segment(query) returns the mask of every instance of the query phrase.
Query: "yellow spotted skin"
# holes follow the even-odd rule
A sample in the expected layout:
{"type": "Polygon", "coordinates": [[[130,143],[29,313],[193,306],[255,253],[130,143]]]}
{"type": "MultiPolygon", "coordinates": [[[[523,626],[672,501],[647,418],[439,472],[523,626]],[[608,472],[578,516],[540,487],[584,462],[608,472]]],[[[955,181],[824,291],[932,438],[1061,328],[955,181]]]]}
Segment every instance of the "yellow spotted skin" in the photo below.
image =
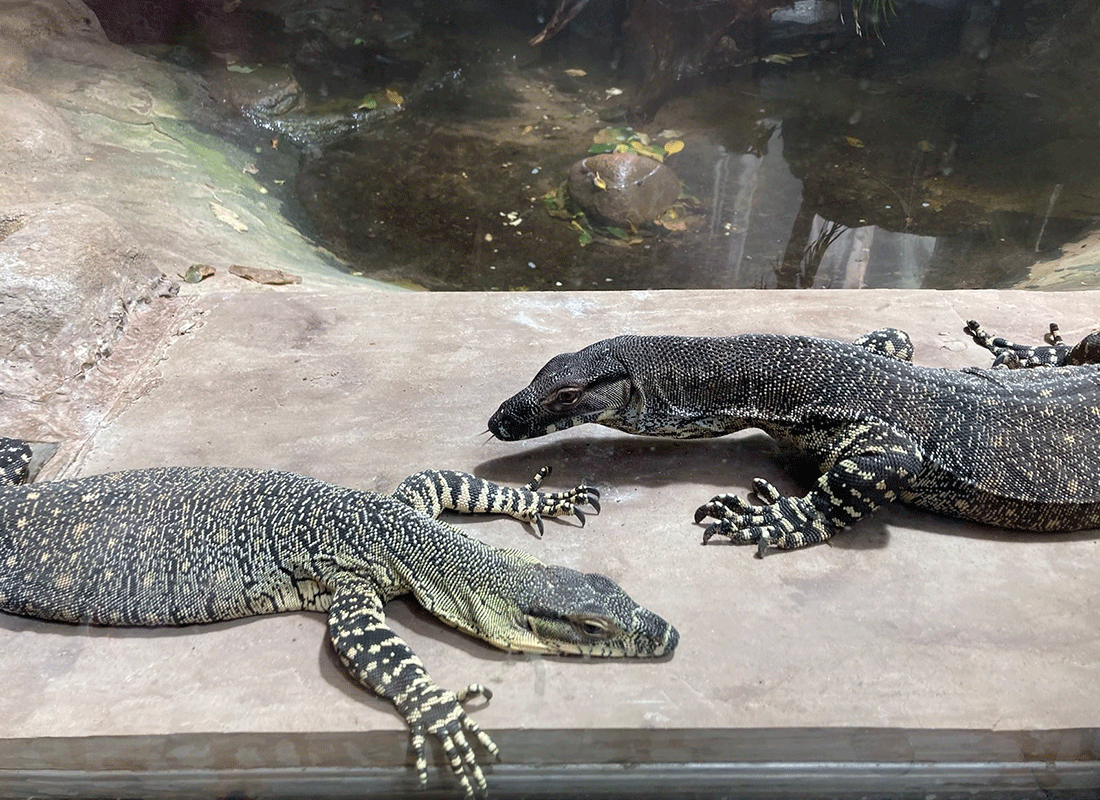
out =
{"type": "Polygon", "coordinates": [[[656,657],[673,651],[679,635],[667,622],[636,603],[608,577],[543,564],[525,552],[490,547],[435,518],[445,510],[504,514],[540,525],[543,517],[572,515],[584,521],[578,506],[598,507],[598,493],[586,486],[555,494],[536,492],[546,468],[527,486],[512,490],[460,472],[428,471],[406,478],[393,496],[356,491],[291,473],[217,468],[154,468],[24,485],[30,450],[20,441],[0,438],[0,611],[54,621],[115,626],[189,625],[271,613],[305,610],[328,613],[331,644],[355,681],[392,702],[410,727],[419,781],[427,780],[426,737],[435,738],[465,795],[483,793],[487,785],[473,748],[475,740],[495,758],[498,749],[461,708],[464,698],[490,692],[476,683],[457,693],[437,687],[409,646],[388,627],[382,607],[393,596],[411,592],[423,607],[447,623],[506,650],[612,657],[656,657]]]}
{"type": "Polygon", "coordinates": [[[730,494],[719,495],[695,511],[696,523],[711,517],[703,543],[719,534],[758,546],[759,556],[769,547],[796,548],[820,542],[895,499],[937,513],[1006,528],[1036,531],[1067,531],[1100,528],[1100,363],[1035,370],[933,369],[911,364],[912,346],[905,332],[883,328],[850,343],[812,337],[753,334],[732,337],[620,336],[550,360],[528,387],[503,403],[488,423],[491,433],[506,441],[533,437],[590,422],[641,435],[687,438],[716,437],[747,428],[762,429],[816,469],[820,476],[805,496],[786,497],[760,477],[752,483],[759,505],[730,494]]]}

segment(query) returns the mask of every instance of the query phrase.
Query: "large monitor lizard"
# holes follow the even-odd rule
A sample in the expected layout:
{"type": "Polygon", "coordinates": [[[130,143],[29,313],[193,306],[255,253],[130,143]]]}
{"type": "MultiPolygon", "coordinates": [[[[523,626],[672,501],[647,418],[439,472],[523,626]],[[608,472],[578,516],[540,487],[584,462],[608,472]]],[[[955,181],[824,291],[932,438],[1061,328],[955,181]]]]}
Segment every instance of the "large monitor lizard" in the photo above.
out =
{"type": "Polygon", "coordinates": [[[0,611],[50,620],[113,626],[185,625],[297,610],[328,612],[330,639],[343,664],[358,682],[394,704],[410,728],[420,783],[426,782],[425,736],[435,736],[466,795],[484,791],[486,783],[470,742],[474,737],[495,757],[498,748],[461,707],[466,697],[491,694],[478,683],[454,693],[436,685],[410,647],[387,626],[382,606],[394,596],[411,592],[424,608],[448,624],[505,650],[604,657],[656,657],[673,651],[679,633],[664,620],[637,604],[608,577],[543,564],[524,551],[493,548],[436,519],[444,510],[503,514],[541,526],[542,518],[572,514],[584,522],[583,504],[598,510],[598,492],[582,485],[563,493],[537,492],[548,467],[521,489],[503,487],[464,473],[430,470],[406,478],[391,496],[356,491],[285,472],[214,468],[156,468],[21,485],[31,450],[19,440],[0,441],[0,525],[0,611]]]}
{"type": "MultiPolygon", "coordinates": [[[[503,403],[489,421],[489,430],[502,441],[532,438],[590,422],[635,434],[683,438],[716,437],[747,428],[759,428],[809,462],[821,475],[806,496],[785,496],[768,481],[756,477],[752,484],[760,505],[731,494],[718,495],[695,511],[695,522],[713,518],[703,536],[704,544],[719,533],[741,543],[756,543],[761,557],[769,546],[794,549],[822,541],[895,499],[932,512],[1006,528],[1036,531],[1066,531],[1100,528],[1100,363],[1031,370],[953,370],[922,367],[910,363],[912,349],[904,332],[883,328],[850,343],[813,337],[752,334],[720,338],[673,336],[619,336],[549,360],[528,387],[503,403]]],[[[1054,351],[1041,347],[1035,363],[1062,364],[1071,348],[1054,351]]],[[[996,354],[1016,347],[1026,360],[1030,349],[992,339],[974,323],[996,354]]]]}

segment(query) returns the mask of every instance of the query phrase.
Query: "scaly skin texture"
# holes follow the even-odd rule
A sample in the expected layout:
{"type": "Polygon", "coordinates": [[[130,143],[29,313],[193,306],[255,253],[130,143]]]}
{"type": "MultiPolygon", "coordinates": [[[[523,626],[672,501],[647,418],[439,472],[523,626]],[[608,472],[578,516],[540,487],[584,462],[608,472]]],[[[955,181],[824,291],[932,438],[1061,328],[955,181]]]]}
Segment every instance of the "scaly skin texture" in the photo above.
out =
{"type": "MultiPolygon", "coordinates": [[[[498,748],[461,708],[465,698],[490,692],[476,683],[456,693],[437,686],[413,651],[387,625],[382,606],[394,596],[411,592],[424,608],[448,624],[506,650],[611,657],[656,657],[673,651],[679,634],[661,618],[636,604],[609,578],[544,564],[522,551],[493,548],[436,519],[443,510],[503,514],[541,526],[543,516],[582,515],[579,505],[598,507],[598,492],[585,486],[554,494],[537,492],[547,467],[522,489],[502,487],[461,472],[428,471],[406,478],[391,497],[343,488],[300,475],[269,471],[210,468],[155,468],[36,484],[0,486],[0,611],[62,622],[123,626],[189,625],[264,614],[303,610],[328,613],[331,642],[353,679],[394,704],[410,728],[420,783],[426,782],[425,736],[437,738],[465,794],[484,792],[486,783],[471,743],[474,738],[494,757],[498,748]]],[[[0,476],[10,483],[24,479],[30,449],[18,440],[0,439],[0,476]]]]}
{"type": "Polygon", "coordinates": [[[752,482],[759,505],[730,494],[718,495],[696,511],[696,522],[712,518],[702,540],[721,534],[743,543],[757,543],[759,556],[770,546],[796,548],[820,542],[895,499],[940,514],[1007,528],[1036,531],[1070,531],[1100,527],[1100,364],[1044,370],[943,370],[912,365],[908,335],[886,328],[850,343],[804,336],[748,335],[730,337],[620,336],[550,360],[528,387],[503,403],[489,422],[489,430],[503,441],[531,438],[590,422],[641,435],[683,438],[716,437],[747,428],[759,428],[816,466],[821,476],[805,496],[786,497],[761,477],[752,482]]]}

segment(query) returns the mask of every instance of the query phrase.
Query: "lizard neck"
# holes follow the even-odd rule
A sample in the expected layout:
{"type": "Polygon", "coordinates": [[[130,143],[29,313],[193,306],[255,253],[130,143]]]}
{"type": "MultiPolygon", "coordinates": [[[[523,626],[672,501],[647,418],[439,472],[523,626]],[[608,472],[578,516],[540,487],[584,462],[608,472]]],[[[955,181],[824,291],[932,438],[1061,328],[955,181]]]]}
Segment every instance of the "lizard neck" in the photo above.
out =
{"type": "Polygon", "coordinates": [[[470,537],[457,528],[422,514],[392,498],[372,494],[369,502],[360,502],[361,508],[349,522],[336,521],[332,527],[339,542],[326,549],[335,554],[319,566],[327,574],[326,583],[338,585],[349,574],[372,583],[383,602],[402,594],[411,593],[423,608],[450,625],[499,646],[500,615],[520,616],[515,600],[524,584],[525,571],[542,565],[533,557],[521,552],[498,549],[470,537]]]}
{"type": "Polygon", "coordinates": [[[794,373],[801,373],[800,362],[792,363],[791,358],[795,338],[770,335],[746,335],[734,337],[705,339],[665,337],[660,344],[661,359],[629,357],[629,346],[622,359],[628,365],[633,386],[632,396],[626,409],[600,423],[631,433],[679,438],[699,438],[719,436],[752,427],[768,429],[768,425],[793,421],[801,414],[807,388],[794,373]]]}

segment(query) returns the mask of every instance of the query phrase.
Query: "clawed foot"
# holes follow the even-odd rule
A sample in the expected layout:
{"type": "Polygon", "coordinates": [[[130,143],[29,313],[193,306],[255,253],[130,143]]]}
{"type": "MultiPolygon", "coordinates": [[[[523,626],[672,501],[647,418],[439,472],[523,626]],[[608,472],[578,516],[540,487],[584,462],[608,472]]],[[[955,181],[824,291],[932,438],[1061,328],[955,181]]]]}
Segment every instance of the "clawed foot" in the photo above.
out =
{"type": "Polygon", "coordinates": [[[426,735],[432,735],[439,740],[450,769],[457,779],[466,798],[487,796],[487,783],[467,735],[475,737],[495,760],[499,760],[499,749],[493,741],[467,714],[461,705],[465,700],[480,695],[490,700],[493,692],[479,684],[472,684],[459,692],[451,692],[432,686],[433,696],[422,699],[420,708],[411,715],[406,715],[411,731],[411,740],[419,782],[423,788],[427,782],[426,735]],[[426,725],[421,722],[422,715],[433,719],[426,725]]]}
{"type": "Polygon", "coordinates": [[[516,516],[521,519],[535,525],[540,539],[544,533],[543,517],[559,517],[571,514],[577,518],[583,528],[586,522],[586,514],[579,506],[589,506],[596,515],[602,510],[599,502],[600,494],[597,489],[584,485],[579,485],[565,492],[545,493],[537,491],[543,481],[551,472],[551,467],[545,466],[540,469],[529,483],[521,487],[520,491],[525,494],[526,505],[516,516]]]}
{"type": "Polygon", "coordinates": [[[991,367],[1013,369],[1046,366],[1058,366],[1068,363],[1067,359],[1072,349],[1063,342],[1057,323],[1050,323],[1049,334],[1045,337],[1049,344],[1037,346],[1020,345],[1003,337],[990,335],[976,320],[968,320],[964,330],[978,344],[993,353],[995,358],[991,367]]]}
{"type": "Polygon", "coordinates": [[[704,530],[702,544],[706,544],[716,535],[726,535],[734,542],[744,544],[757,544],[757,557],[762,558],[770,546],[786,549],[794,549],[823,541],[831,537],[832,531],[817,509],[805,498],[786,497],[771,483],[761,478],[754,478],[753,492],[764,504],[754,505],[733,494],[718,495],[695,511],[695,523],[700,523],[707,517],[717,519],[704,530]]]}

